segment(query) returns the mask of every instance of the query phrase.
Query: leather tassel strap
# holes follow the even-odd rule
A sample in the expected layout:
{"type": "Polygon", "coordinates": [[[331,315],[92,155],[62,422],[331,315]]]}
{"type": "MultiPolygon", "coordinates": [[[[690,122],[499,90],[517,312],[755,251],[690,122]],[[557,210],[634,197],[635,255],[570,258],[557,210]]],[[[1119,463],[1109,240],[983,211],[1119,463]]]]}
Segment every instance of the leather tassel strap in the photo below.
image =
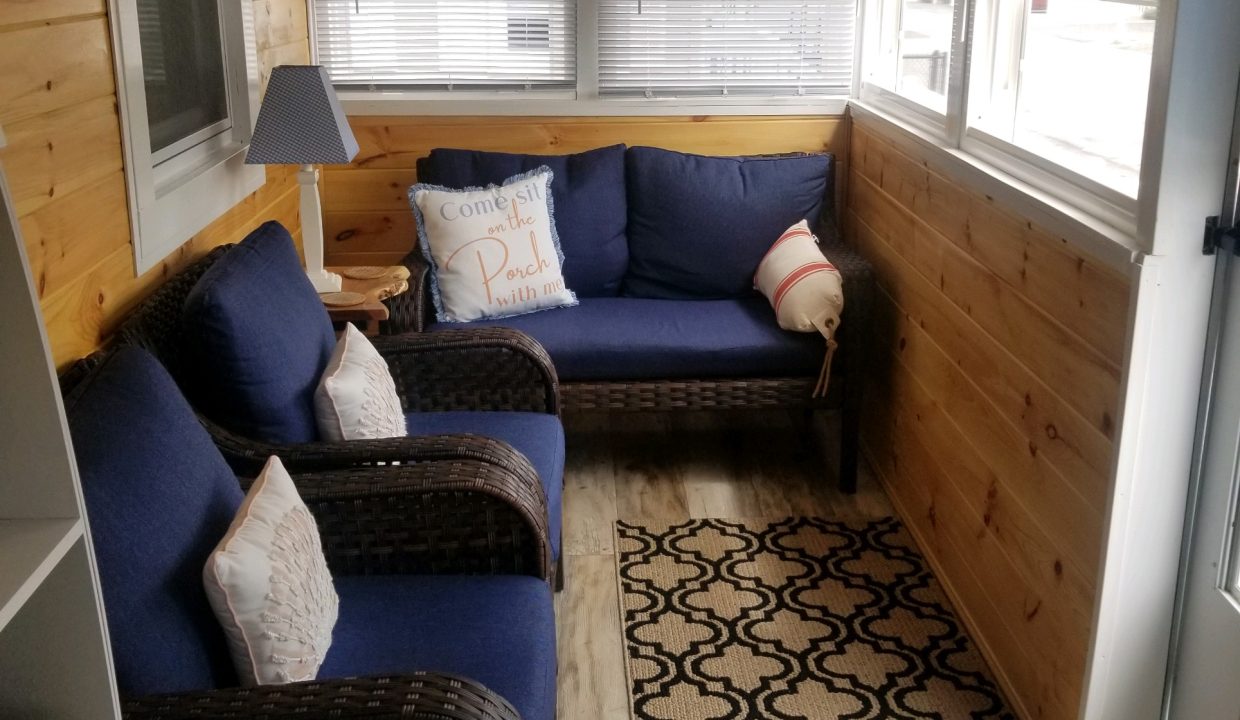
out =
{"type": "Polygon", "coordinates": [[[831,367],[834,355],[838,345],[829,335],[826,339],[827,346],[826,353],[818,381],[815,387],[812,397],[816,399],[821,398],[826,396],[829,383],[831,367]]]}
{"type": "Polygon", "coordinates": [[[834,338],[837,327],[836,320],[828,310],[818,317],[813,319],[812,323],[826,340],[826,353],[820,373],[812,398],[817,399],[826,396],[829,384],[831,367],[834,355],[838,346],[834,338]]]}

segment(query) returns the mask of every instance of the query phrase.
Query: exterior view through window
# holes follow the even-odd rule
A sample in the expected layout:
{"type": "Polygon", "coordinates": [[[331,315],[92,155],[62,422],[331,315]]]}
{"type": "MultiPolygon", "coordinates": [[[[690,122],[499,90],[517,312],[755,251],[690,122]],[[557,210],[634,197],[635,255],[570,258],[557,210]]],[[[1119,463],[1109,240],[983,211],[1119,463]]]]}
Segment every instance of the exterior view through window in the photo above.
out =
{"type": "Polygon", "coordinates": [[[901,23],[899,34],[899,63],[895,89],[905,96],[941,113],[946,112],[947,92],[947,77],[952,44],[953,4],[949,1],[903,0],[901,23]]]}
{"type": "Polygon", "coordinates": [[[1150,3],[1109,0],[1042,0],[1033,2],[1028,11],[1007,18],[990,8],[978,17],[979,24],[990,18],[995,22],[976,26],[970,104],[970,125],[1134,198],[1137,194],[1157,7],[1150,3]],[[985,57],[977,53],[990,49],[985,57]]]}
{"type": "Polygon", "coordinates": [[[1006,157],[1057,177],[1120,208],[1130,204],[1137,196],[1158,0],[977,0],[968,19],[964,3],[947,0],[867,0],[863,99],[882,101],[893,112],[906,114],[940,130],[947,142],[1007,167],[995,158],[1006,157]],[[967,58],[954,57],[967,49],[967,58]]]}

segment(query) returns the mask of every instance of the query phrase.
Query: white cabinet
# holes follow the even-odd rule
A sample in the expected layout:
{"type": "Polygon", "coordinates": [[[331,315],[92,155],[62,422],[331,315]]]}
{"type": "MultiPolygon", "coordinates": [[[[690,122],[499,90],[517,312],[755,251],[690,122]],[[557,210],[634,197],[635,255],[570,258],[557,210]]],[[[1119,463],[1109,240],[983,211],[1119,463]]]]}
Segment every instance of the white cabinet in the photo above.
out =
{"type": "MultiPolygon", "coordinates": [[[[0,718],[91,719],[120,718],[96,571],[87,533],[80,487],[45,333],[7,183],[0,164],[0,718]]],[[[0,150],[6,143],[0,130],[0,150]]]]}

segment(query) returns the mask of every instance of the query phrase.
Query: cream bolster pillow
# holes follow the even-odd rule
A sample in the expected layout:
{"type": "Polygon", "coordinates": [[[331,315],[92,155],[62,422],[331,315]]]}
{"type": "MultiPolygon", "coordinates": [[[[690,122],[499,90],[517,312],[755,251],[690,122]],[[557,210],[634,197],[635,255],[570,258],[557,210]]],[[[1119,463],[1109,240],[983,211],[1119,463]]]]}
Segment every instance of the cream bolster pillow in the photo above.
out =
{"type": "Polygon", "coordinates": [[[544,166],[529,173],[515,176],[498,186],[457,190],[426,184],[413,185],[408,194],[416,216],[421,249],[431,266],[431,290],[439,321],[460,322],[517,315],[555,307],[576,305],[576,295],[566,287],[562,271],[563,256],[554,222],[551,189],[552,171],[544,166]]]}
{"type": "Polygon", "coordinates": [[[779,327],[800,332],[821,332],[829,346],[814,396],[825,395],[830,366],[836,346],[835,335],[840,323],[844,300],[842,279],[839,272],[820,251],[817,239],[810,230],[807,221],[802,220],[789,228],[776,240],[760,262],[755,275],[755,285],[767,298],[774,309],[779,327]]]}
{"type": "Polygon", "coordinates": [[[322,440],[333,441],[403,437],[407,434],[404,412],[388,365],[366,336],[349,323],[339,339],[314,395],[314,407],[317,427],[322,440]]]}
{"type": "Polygon", "coordinates": [[[204,588],[214,612],[223,629],[238,676],[245,686],[287,683],[314,679],[327,653],[338,614],[338,599],[324,556],[316,524],[279,459],[273,455],[251,487],[227,533],[209,557],[203,571],[204,588]]]}

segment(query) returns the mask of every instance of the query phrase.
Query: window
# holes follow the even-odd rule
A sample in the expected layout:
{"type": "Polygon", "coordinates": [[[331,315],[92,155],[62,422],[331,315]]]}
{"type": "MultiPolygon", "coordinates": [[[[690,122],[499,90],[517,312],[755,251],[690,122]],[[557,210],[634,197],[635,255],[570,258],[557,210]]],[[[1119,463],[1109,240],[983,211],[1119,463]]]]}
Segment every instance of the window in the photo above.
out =
{"type": "Polygon", "coordinates": [[[575,112],[592,103],[591,111],[603,113],[622,106],[634,113],[640,100],[660,100],[649,107],[721,105],[769,111],[768,99],[784,106],[822,106],[826,97],[834,99],[840,112],[852,86],[857,0],[313,0],[316,53],[346,101],[405,101],[413,103],[455,92],[455,98],[483,101],[524,93],[553,103],[538,107],[540,113],[575,112]]]}
{"type": "Polygon", "coordinates": [[[1151,0],[1039,0],[1026,8],[992,0],[979,4],[967,124],[990,137],[1010,143],[1133,198],[1137,193],[1157,8],[1151,0]]]}
{"type": "Polygon", "coordinates": [[[854,3],[849,0],[802,2],[794,0],[735,1],[601,0],[599,15],[599,94],[656,97],[695,95],[739,95],[762,96],[845,95],[850,91],[854,49],[854,3]]]}
{"type": "Polygon", "coordinates": [[[904,0],[866,0],[861,97],[941,138],[945,142],[1131,234],[1134,230],[1158,0],[904,0]]]}
{"type": "Polygon", "coordinates": [[[340,89],[505,90],[572,88],[575,81],[574,1],[561,0],[314,0],[318,57],[340,89]]]}
{"type": "Polygon", "coordinates": [[[263,183],[265,175],[261,166],[244,166],[244,151],[257,110],[257,71],[251,0],[113,0],[114,32],[126,160],[126,169],[137,273],[144,272],[263,183]]]}
{"type": "Polygon", "coordinates": [[[950,0],[881,0],[873,4],[874,44],[867,43],[875,52],[866,65],[866,81],[916,103],[941,115],[946,114],[948,70],[953,48],[954,3],[950,0]]]}

